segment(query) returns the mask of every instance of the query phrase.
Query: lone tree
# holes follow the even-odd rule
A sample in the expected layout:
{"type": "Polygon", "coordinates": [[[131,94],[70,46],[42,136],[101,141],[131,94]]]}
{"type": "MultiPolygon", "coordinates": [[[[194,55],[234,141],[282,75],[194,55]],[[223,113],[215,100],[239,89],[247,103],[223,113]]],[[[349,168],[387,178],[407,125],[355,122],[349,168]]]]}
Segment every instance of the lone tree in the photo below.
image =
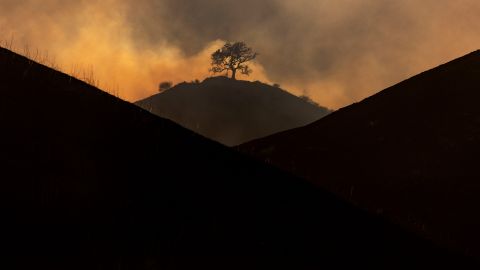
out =
{"type": "Polygon", "coordinates": [[[252,71],[246,63],[255,59],[259,55],[255,52],[243,42],[234,42],[236,43],[227,42],[222,48],[213,53],[211,57],[212,61],[212,68],[209,70],[214,73],[220,73],[226,71],[232,71],[232,79],[236,79],[237,70],[243,74],[248,76],[252,71]]]}

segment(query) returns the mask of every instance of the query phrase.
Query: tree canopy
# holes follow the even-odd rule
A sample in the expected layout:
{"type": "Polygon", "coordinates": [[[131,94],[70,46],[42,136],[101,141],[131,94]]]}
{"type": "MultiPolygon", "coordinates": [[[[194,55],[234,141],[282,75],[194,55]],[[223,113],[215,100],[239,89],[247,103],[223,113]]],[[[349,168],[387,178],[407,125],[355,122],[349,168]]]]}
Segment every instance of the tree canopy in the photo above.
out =
{"type": "Polygon", "coordinates": [[[248,75],[252,73],[252,71],[246,63],[255,59],[259,54],[255,52],[251,48],[247,46],[245,42],[234,42],[236,43],[227,42],[222,48],[214,52],[211,57],[212,61],[212,68],[209,70],[214,73],[220,73],[225,71],[229,72],[230,70],[232,73],[232,79],[236,79],[236,75],[239,70],[243,75],[248,75]]]}

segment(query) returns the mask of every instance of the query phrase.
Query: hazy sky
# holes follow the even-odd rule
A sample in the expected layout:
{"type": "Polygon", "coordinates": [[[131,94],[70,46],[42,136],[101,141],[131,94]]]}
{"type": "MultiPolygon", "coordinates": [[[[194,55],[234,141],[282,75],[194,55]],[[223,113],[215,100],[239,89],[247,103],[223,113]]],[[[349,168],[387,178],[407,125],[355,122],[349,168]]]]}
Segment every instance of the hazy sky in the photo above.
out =
{"type": "Polygon", "coordinates": [[[178,82],[209,77],[209,54],[227,40],[244,40],[261,54],[250,79],[278,83],[296,94],[307,94],[320,103],[331,108],[338,108],[360,100],[382,89],[427,69],[480,48],[480,0],[286,0],[104,0],[0,0],[0,39],[7,40],[13,35],[18,50],[22,51],[25,44],[53,56],[64,71],[93,68],[102,88],[111,88],[119,84],[122,98],[134,101],[155,93],[159,82],[167,80],[178,82]]]}

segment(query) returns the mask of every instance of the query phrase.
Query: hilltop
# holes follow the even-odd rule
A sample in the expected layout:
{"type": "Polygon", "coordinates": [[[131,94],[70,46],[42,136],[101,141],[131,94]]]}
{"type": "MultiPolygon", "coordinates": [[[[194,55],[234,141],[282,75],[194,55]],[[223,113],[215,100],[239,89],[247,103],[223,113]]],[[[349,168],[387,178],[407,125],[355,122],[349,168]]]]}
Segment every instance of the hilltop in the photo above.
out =
{"type": "Polygon", "coordinates": [[[379,213],[428,237],[463,252],[480,257],[480,232],[480,216],[477,209],[480,204],[480,193],[478,161],[480,154],[480,52],[477,51],[404,81],[360,102],[347,107],[305,127],[288,131],[245,144],[240,149],[305,178],[316,184],[346,198],[365,209],[379,213]]]}
{"type": "Polygon", "coordinates": [[[306,125],[323,117],[330,113],[331,111],[308,100],[297,97],[280,88],[257,82],[233,80],[226,77],[213,77],[198,83],[182,83],[170,89],[135,103],[141,107],[155,114],[172,120],[204,136],[229,146],[234,146],[258,138],[273,134],[282,131],[306,125]]]}

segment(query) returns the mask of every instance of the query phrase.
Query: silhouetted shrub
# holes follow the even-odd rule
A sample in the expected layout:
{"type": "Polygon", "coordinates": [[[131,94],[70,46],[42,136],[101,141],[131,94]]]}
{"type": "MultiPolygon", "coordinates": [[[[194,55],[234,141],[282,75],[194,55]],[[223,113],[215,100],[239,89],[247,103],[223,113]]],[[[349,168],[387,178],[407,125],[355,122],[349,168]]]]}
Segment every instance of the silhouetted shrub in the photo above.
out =
{"type": "Polygon", "coordinates": [[[279,85],[281,84],[276,83],[275,84],[274,82],[273,87],[278,88],[282,87],[279,85]]]}
{"type": "Polygon", "coordinates": [[[303,96],[298,97],[305,101],[311,104],[318,106],[320,106],[320,105],[309,97],[305,95],[301,95],[303,96]]]}
{"type": "Polygon", "coordinates": [[[173,84],[172,82],[167,82],[167,81],[165,82],[161,82],[159,85],[159,92],[162,92],[171,88],[172,88],[173,84]]]}

